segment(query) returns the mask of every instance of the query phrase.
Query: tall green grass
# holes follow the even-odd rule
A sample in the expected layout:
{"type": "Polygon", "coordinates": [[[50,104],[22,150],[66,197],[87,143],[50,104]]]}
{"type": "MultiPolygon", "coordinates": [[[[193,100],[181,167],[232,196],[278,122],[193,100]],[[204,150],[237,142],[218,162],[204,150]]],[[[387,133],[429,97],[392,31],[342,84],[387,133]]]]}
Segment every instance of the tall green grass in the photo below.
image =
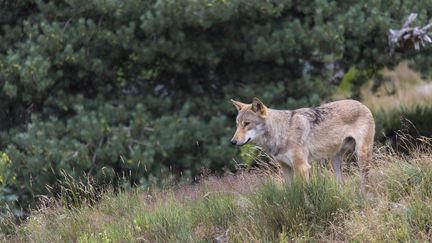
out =
{"type": "Polygon", "coordinates": [[[123,192],[116,194],[107,192],[95,205],[91,204],[70,209],[60,206],[56,208],[45,209],[34,213],[25,224],[17,228],[15,239],[45,242],[72,241],[85,242],[134,241],[144,240],[152,242],[176,242],[211,241],[215,238],[225,234],[228,238],[240,241],[260,240],[265,239],[276,242],[283,234],[298,237],[304,234],[312,235],[316,232],[322,230],[339,212],[349,212],[352,208],[355,192],[347,190],[336,183],[334,179],[327,173],[315,173],[308,185],[296,180],[291,183],[279,182],[269,178],[250,193],[243,194],[227,190],[217,191],[206,189],[202,190],[194,200],[186,198],[180,201],[173,194],[161,196],[163,199],[146,200],[141,198],[138,192],[123,192]]]}
{"type": "Polygon", "coordinates": [[[365,204],[362,210],[355,211],[345,219],[345,225],[338,230],[343,231],[342,235],[345,240],[354,240],[372,242],[430,242],[432,238],[432,191],[431,187],[432,179],[432,155],[429,153],[418,156],[411,157],[404,160],[401,158],[380,168],[381,170],[375,171],[374,180],[377,185],[374,189],[374,196],[369,204],[365,204]]]}
{"type": "Polygon", "coordinates": [[[432,157],[430,152],[422,150],[403,156],[388,152],[375,154],[375,160],[371,169],[369,190],[366,195],[360,193],[358,173],[347,175],[345,185],[338,184],[333,173],[328,169],[314,167],[310,183],[299,181],[285,182],[275,174],[267,173],[244,173],[240,175],[208,179],[197,185],[181,187],[161,192],[152,191],[126,190],[116,192],[106,191],[95,201],[89,201],[83,204],[64,205],[68,200],[51,201],[36,211],[21,225],[13,225],[12,234],[2,236],[4,240],[12,241],[53,242],[211,242],[215,240],[235,242],[337,241],[430,241],[432,237],[432,157]]]}

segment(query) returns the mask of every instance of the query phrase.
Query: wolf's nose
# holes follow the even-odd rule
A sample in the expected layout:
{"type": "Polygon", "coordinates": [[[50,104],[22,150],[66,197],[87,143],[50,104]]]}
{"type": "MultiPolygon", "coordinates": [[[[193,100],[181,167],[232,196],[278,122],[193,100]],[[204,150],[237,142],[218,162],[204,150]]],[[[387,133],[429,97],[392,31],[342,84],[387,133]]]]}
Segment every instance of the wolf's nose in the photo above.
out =
{"type": "Polygon", "coordinates": [[[234,145],[238,144],[237,143],[237,141],[235,140],[231,140],[231,144],[234,145]]]}

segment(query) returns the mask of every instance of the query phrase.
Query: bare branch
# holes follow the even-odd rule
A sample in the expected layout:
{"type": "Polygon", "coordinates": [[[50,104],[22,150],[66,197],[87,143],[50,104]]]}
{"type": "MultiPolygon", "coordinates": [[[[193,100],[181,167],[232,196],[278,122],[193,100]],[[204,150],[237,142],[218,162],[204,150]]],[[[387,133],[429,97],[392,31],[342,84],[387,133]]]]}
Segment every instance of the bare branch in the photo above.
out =
{"type": "Polygon", "coordinates": [[[416,19],[418,14],[416,13],[411,13],[408,17],[404,24],[403,23],[402,29],[407,28],[410,26],[411,26],[412,22],[416,19]]]}
{"type": "Polygon", "coordinates": [[[414,47],[415,50],[418,51],[422,48],[426,47],[426,45],[432,43],[432,39],[428,36],[428,32],[432,27],[432,23],[428,24],[421,28],[419,27],[411,27],[412,22],[417,18],[417,13],[411,13],[405,22],[402,26],[402,28],[398,30],[390,29],[388,35],[388,41],[390,48],[390,53],[392,54],[396,51],[404,51],[405,49],[414,47]]]}

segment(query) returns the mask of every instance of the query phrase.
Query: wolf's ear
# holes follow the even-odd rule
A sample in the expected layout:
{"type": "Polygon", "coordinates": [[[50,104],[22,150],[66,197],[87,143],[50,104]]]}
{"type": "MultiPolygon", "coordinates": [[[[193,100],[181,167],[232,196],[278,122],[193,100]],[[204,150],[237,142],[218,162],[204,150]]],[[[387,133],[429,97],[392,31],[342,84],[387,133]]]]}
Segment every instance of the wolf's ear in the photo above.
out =
{"type": "Polygon", "coordinates": [[[241,102],[237,101],[236,101],[232,99],[231,100],[232,104],[235,106],[238,111],[239,111],[247,105],[241,102]]]}
{"type": "Polygon", "coordinates": [[[255,97],[252,101],[252,110],[256,113],[263,117],[267,114],[267,108],[259,99],[255,97]]]}

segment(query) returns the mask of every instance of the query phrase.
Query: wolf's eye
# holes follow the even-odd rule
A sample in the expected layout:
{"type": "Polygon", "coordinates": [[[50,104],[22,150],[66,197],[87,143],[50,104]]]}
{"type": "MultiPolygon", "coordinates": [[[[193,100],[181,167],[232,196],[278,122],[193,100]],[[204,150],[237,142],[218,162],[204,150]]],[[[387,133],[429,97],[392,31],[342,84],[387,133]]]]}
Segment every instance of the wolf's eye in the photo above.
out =
{"type": "Polygon", "coordinates": [[[245,127],[249,125],[251,123],[249,122],[244,122],[244,125],[245,127]]]}

